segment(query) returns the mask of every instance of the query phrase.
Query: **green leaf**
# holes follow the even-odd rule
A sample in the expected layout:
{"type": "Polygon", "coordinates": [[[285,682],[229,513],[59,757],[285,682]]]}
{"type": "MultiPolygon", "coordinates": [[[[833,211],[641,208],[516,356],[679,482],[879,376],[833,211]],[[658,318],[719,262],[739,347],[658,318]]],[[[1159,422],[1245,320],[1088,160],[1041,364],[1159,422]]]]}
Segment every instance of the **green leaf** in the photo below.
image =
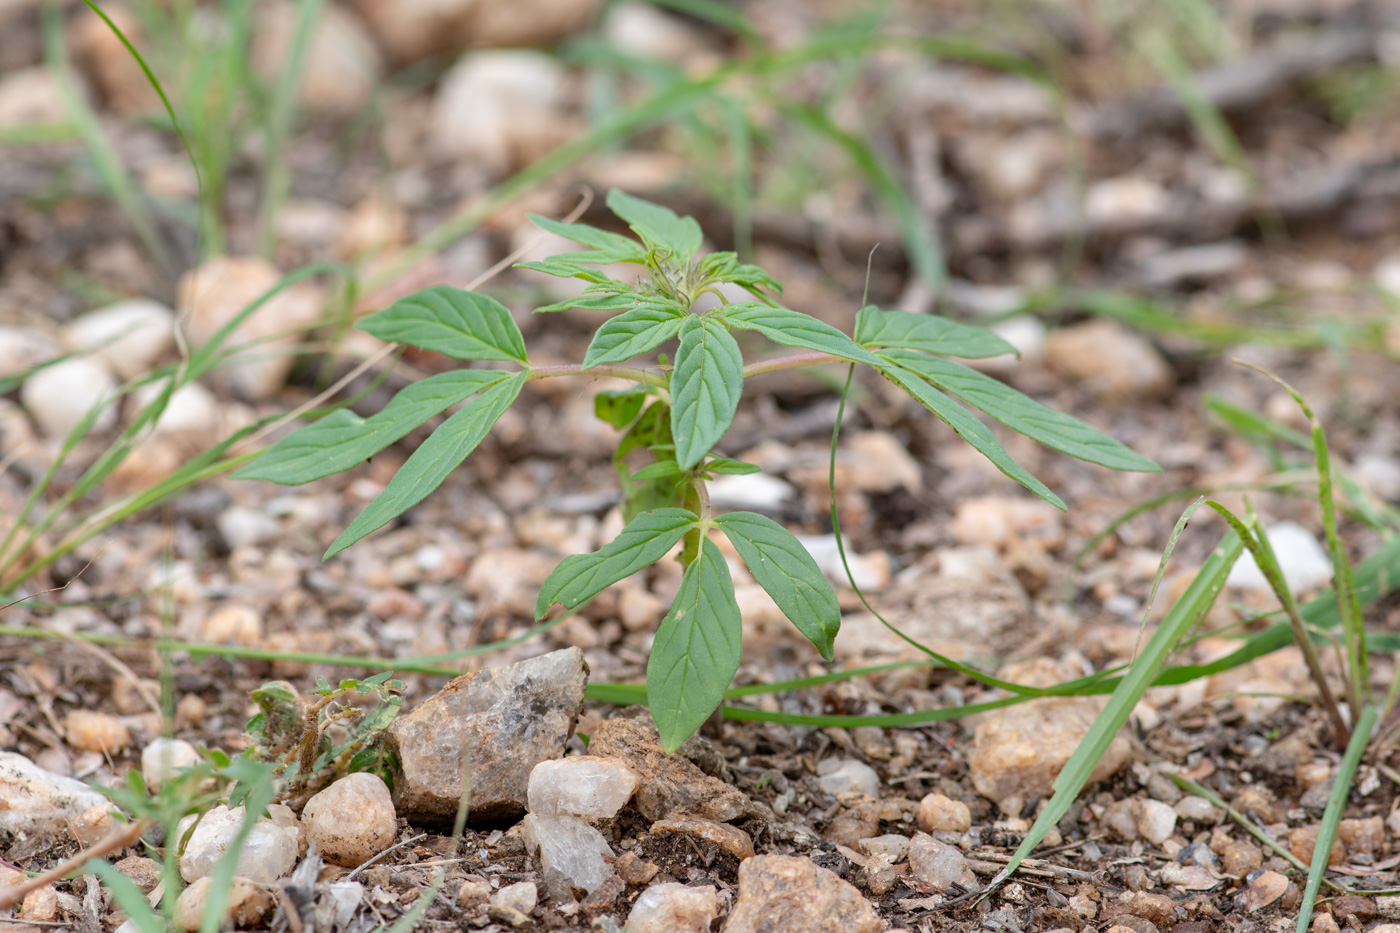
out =
{"type": "Polygon", "coordinates": [[[761,467],[755,464],[728,458],[715,458],[703,464],[705,471],[713,474],[732,475],[749,475],[761,472],[761,467]]]}
{"type": "Polygon", "coordinates": [[[728,537],[753,576],[790,620],[813,644],[827,661],[832,660],[834,641],[840,625],[840,610],[835,593],[809,552],[790,532],[771,519],[757,513],[740,511],[719,516],[715,522],[728,537]]]}
{"type": "Polygon", "coordinates": [[[425,498],[479,445],[494,424],[516,399],[529,374],[522,372],[508,377],[477,396],[435,430],[394,475],[388,485],[332,544],[323,557],[329,558],[390,521],[425,498]]]}
{"type": "Polygon", "coordinates": [[[632,475],[631,479],[635,482],[644,482],[664,478],[685,476],[674,459],[657,461],[642,468],[632,475]]]}
{"type": "Polygon", "coordinates": [[[991,461],[1002,472],[1034,493],[1062,510],[1066,509],[1064,502],[1047,487],[1012,459],[988,428],[954,401],[935,389],[920,377],[896,365],[886,363],[879,371],[900,386],[913,397],[956,431],[960,436],[991,461]]]}
{"type": "Polygon", "coordinates": [[[732,423],[742,390],[743,376],[743,359],[737,343],[722,323],[717,320],[692,316],[685,318],[670,384],[672,396],[671,426],[676,446],[676,458],[682,469],[692,468],[725,433],[732,423]]]}
{"type": "Polygon", "coordinates": [[[577,262],[551,260],[522,262],[515,264],[515,268],[523,268],[562,278],[579,278],[594,283],[599,284],[611,281],[605,274],[598,270],[577,262]]]}
{"type": "Polygon", "coordinates": [[[530,222],[546,231],[607,254],[601,261],[605,263],[627,261],[644,262],[646,253],[637,242],[625,236],[584,224],[562,222],[534,214],[526,214],[530,222]]]}
{"type": "Polygon", "coordinates": [[[648,246],[668,250],[674,263],[685,264],[699,250],[703,239],[703,233],[698,223],[691,217],[679,217],[673,210],[642,200],[615,189],[607,195],[607,205],[612,212],[628,223],[631,228],[648,246]]]}
{"type": "Polygon", "coordinates": [[[849,360],[879,367],[880,361],[868,351],[858,345],[842,331],[810,315],[756,302],[743,302],[730,305],[718,311],[733,327],[755,331],[772,341],[784,346],[808,349],[831,354],[849,360]]]}
{"type": "Polygon", "coordinates": [[[765,289],[781,294],[782,284],[758,266],[738,263],[737,253],[724,251],[707,254],[700,262],[699,270],[703,278],[737,284],[755,294],[760,294],[765,289]]]}
{"type": "Polygon", "coordinates": [[[665,751],[673,752],[700,727],[720,703],[740,663],[742,623],[730,575],[722,553],[712,541],[705,539],[699,556],[687,567],[675,598],[654,639],[647,669],[647,699],[665,751]]]}
{"type": "Polygon", "coordinates": [[[1070,416],[1049,408],[991,377],[955,362],[904,350],[887,350],[880,355],[919,375],[941,389],[960,398],[1022,434],[1076,458],[1119,470],[1160,472],[1161,467],[1095,428],[1070,416]]]}
{"type": "Polygon", "coordinates": [[[650,460],[674,460],[674,445],[670,428],[671,423],[670,406],[659,400],[647,406],[637,420],[630,425],[619,442],[614,454],[614,465],[623,494],[622,512],[624,521],[630,521],[643,512],[661,508],[682,506],[684,502],[680,484],[676,477],[663,477],[653,480],[637,482],[631,478],[638,455],[645,456],[650,460]]]}
{"type": "Polygon", "coordinates": [[[285,485],[297,485],[346,470],[385,448],[448,407],[508,377],[508,373],[497,370],[458,370],[431,376],[403,389],[379,413],[364,419],[348,409],[341,409],[285,437],[247,466],[233,474],[233,478],[268,480],[285,485]]]}
{"type": "Polygon", "coordinates": [[[919,350],[963,358],[985,358],[1008,354],[1019,354],[1015,347],[999,336],[983,328],[967,325],[938,316],[900,311],[884,311],[872,305],[864,308],[858,313],[855,341],[866,348],[883,347],[919,350]]]}
{"type": "Polygon", "coordinates": [[[594,399],[595,417],[619,429],[625,428],[634,421],[640,413],[647,397],[647,393],[639,387],[624,390],[607,390],[599,392],[594,399]]]}
{"type": "Polygon", "coordinates": [[[782,294],[782,284],[757,265],[740,264],[727,276],[727,280],[743,287],[752,292],[757,293],[762,289],[766,289],[778,294],[782,294]]]}
{"type": "Polygon", "coordinates": [[[636,307],[643,297],[637,293],[629,290],[615,293],[585,294],[563,300],[534,309],[534,313],[546,313],[570,310],[620,311],[636,307]]]}
{"type": "Polygon", "coordinates": [[[624,312],[603,323],[596,333],[585,355],[583,369],[605,364],[622,362],[652,350],[663,342],[676,336],[685,320],[685,313],[674,306],[645,304],[624,312]]]}
{"type": "Polygon", "coordinates": [[[535,619],[541,620],[555,602],[570,610],[588,601],[614,583],[659,560],[686,534],[699,518],[687,509],[663,508],[640,514],[611,542],[593,553],[565,557],[544,582],[537,600],[535,619]]]}
{"type": "Polygon", "coordinates": [[[489,360],[527,362],[523,338],[508,310],[496,300],[484,295],[447,286],[435,286],[405,297],[384,310],[367,317],[358,324],[359,329],[388,342],[405,343],[462,360],[489,360]]]}

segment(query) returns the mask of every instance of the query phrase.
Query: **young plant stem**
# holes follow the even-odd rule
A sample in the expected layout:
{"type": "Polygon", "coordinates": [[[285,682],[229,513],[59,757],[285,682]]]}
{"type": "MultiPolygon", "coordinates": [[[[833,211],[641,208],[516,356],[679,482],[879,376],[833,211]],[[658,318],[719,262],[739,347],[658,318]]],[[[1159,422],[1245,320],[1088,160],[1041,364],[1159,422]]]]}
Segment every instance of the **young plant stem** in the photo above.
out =
{"type": "Polygon", "coordinates": [[[746,379],[752,376],[783,370],[815,365],[846,363],[850,361],[831,354],[819,352],[813,352],[782,357],[748,364],[743,369],[743,377],[746,379]]]}
{"type": "Polygon", "coordinates": [[[601,365],[585,369],[581,365],[563,364],[548,364],[537,366],[532,366],[529,371],[531,379],[577,376],[585,376],[597,378],[612,377],[641,383],[658,388],[669,388],[669,378],[661,373],[636,368],[617,365],[601,365]]]}
{"type": "Polygon", "coordinates": [[[1318,688],[1321,701],[1328,718],[1334,741],[1339,749],[1347,748],[1351,735],[1328,683],[1315,647],[1293,596],[1283,579],[1273,552],[1264,535],[1256,536],[1249,527],[1220,503],[1208,499],[1207,504],[1223,516],[1240,537],[1282,604],[1290,624],[1295,642],[1303,656],[1311,677],[1318,688]]]}
{"type": "Polygon", "coordinates": [[[1353,714],[1357,716],[1369,698],[1369,662],[1360,607],[1353,570],[1337,531],[1337,519],[1329,450],[1322,424],[1301,394],[1286,381],[1265,369],[1236,359],[1232,360],[1271,378],[1289,394],[1309,421],[1314,458],[1318,477],[1318,497],[1329,554],[1334,570],[1334,586],[1346,655],[1346,684],[1353,714]]]}
{"type": "MultiPolygon", "coordinates": [[[[692,480],[685,493],[684,507],[699,515],[702,521],[710,519],[711,513],[711,505],[704,479],[696,475],[692,480]]],[[[683,567],[688,567],[699,557],[706,534],[703,523],[684,535],[682,549],[679,559],[683,567]]]]}

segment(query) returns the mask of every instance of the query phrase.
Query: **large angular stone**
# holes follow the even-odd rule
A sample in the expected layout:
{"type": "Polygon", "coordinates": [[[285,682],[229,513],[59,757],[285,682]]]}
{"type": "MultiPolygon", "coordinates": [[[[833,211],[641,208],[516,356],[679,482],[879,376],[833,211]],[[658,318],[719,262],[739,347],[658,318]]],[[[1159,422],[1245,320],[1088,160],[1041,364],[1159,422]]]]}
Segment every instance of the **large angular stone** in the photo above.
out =
{"type": "Polygon", "coordinates": [[[694,816],[718,822],[726,822],[737,818],[749,809],[750,803],[746,795],[734,787],[701,771],[695,764],[680,755],[667,755],[661,747],[657,730],[651,722],[616,719],[602,722],[590,738],[590,753],[597,756],[621,759],[643,777],[633,799],[636,810],[652,821],[685,816],[694,816]]]}
{"type": "Polygon", "coordinates": [[[90,808],[108,803],[106,798],[80,781],[48,772],[22,755],[11,752],[0,752],[0,829],[10,833],[21,834],[63,832],[67,820],[75,818],[90,808]]]}
{"type": "Polygon", "coordinates": [[[574,886],[582,888],[591,893],[613,873],[609,863],[614,855],[606,840],[599,831],[574,816],[538,816],[530,813],[524,818],[523,825],[528,848],[538,856],[544,881],[558,896],[567,896],[574,886]]]}
{"type": "Polygon", "coordinates": [[[504,667],[471,672],[456,678],[410,713],[397,719],[388,732],[389,742],[398,757],[400,773],[394,783],[395,806],[402,817],[447,821],[455,817],[463,787],[464,766],[470,767],[471,787],[469,818],[474,822],[517,818],[526,812],[529,775],[538,762],[559,757],[577,722],[589,673],[580,648],[568,648],[504,667]]]}
{"type": "MultiPolygon", "coordinates": [[[[1004,813],[1016,814],[1027,800],[1050,795],[1054,781],[1084,737],[1102,708],[1102,700],[1088,697],[1046,697],[992,712],[977,726],[974,735],[974,746],[969,764],[973,785],[980,794],[996,802],[1004,813]]],[[[1089,784],[1106,779],[1123,767],[1131,757],[1131,744],[1121,733],[1113,739],[1089,777],[1089,784]]]]}
{"type": "Polygon", "coordinates": [[[725,927],[726,933],[877,933],[885,928],[885,923],[855,887],[832,872],[801,856],[765,855],[747,859],[739,867],[739,895],[725,927]]]}

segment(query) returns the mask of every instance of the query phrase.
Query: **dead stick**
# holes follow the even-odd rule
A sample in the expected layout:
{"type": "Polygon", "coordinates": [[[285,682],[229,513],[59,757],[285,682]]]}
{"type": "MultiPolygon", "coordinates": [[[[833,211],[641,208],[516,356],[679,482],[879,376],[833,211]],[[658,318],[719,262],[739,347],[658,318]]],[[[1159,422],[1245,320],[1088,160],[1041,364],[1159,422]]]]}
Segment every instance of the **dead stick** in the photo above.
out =
{"type": "Polygon", "coordinates": [[[79,870],[90,861],[131,846],[154,824],[152,820],[139,820],[120,829],[115,829],[102,840],[49,870],[38,875],[19,885],[0,891],[0,911],[6,910],[21,902],[29,893],[79,870]]]}

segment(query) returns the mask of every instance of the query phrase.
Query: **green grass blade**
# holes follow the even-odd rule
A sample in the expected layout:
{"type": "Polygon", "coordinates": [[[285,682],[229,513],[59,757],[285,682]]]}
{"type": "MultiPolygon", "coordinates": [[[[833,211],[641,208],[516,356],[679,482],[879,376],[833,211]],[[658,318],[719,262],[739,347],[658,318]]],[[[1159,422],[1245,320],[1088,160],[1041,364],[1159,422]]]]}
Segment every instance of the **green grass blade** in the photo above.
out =
{"type": "MultiPolygon", "coordinates": [[[[1243,542],[1232,529],[1225,536],[1118,683],[1110,699],[1054,782],[1054,794],[1007,865],[989,884],[986,891],[992,890],[1012,875],[1023,861],[1065,814],[1087,781],[1111,742],[1128,719],[1137,702],[1154,682],[1170,654],[1204,616],[1224,586],[1228,572],[1243,551],[1243,542]]],[[[1172,535],[1178,536],[1184,528],[1180,523],[1172,535]]]]}
{"type": "Polygon", "coordinates": [[[1329,799],[1320,824],[1296,928],[1297,933],[1307,933],[1317,895],[1325,874],[1332,845],[1343,817],[1357,768],[1366,750],[1379,714],[1377,707],[1367,704],[1358,719],[1342,760],[1337,769],[1329,799]]]}
{"type": "Polygon", "coordinates": [[[151,258],[166,275],[173,277],[176,267],[167,247],[133,179],[127,171],[117,150],[102,127],[97,115],[79,95],[74,82],[73,73],[64,38],[64,26],[57,4],[44,4],[43,32],[46,61],[56,80],[66,115],[80,135],[103,183],[118,205],[151,258]]]}
{"type": "Polygon", "coordinates": [[[1266,531],[1259,525],[1251,511],[1249,524],[1241,520],[1221,504],[1212,500],[1207,503],[1227,521],[1242,541],[1282,605],[1294,635],[1294,642],[1302,653],[1311,677],[1319,692],[1324,709],[1328,716],[1334,739],[1340,746],[1348,742],[1347,727],[1330,689],[1319,658],[1291,590],[1288,586],[1266,531]]]}
{"type": "Polygon", "coordinates": [[[299,90],[306,65],[314,31],[325,0],[296,0],[296,14],[289,50],[276,86],[264,128],[265,148],[262,159],[263,183],[258,240],[258,253],[265,258],[272,256],[276,243],[278,214],[289,189],[290,179],[287,158],[284,151],[291,134],[299,90]]]}

